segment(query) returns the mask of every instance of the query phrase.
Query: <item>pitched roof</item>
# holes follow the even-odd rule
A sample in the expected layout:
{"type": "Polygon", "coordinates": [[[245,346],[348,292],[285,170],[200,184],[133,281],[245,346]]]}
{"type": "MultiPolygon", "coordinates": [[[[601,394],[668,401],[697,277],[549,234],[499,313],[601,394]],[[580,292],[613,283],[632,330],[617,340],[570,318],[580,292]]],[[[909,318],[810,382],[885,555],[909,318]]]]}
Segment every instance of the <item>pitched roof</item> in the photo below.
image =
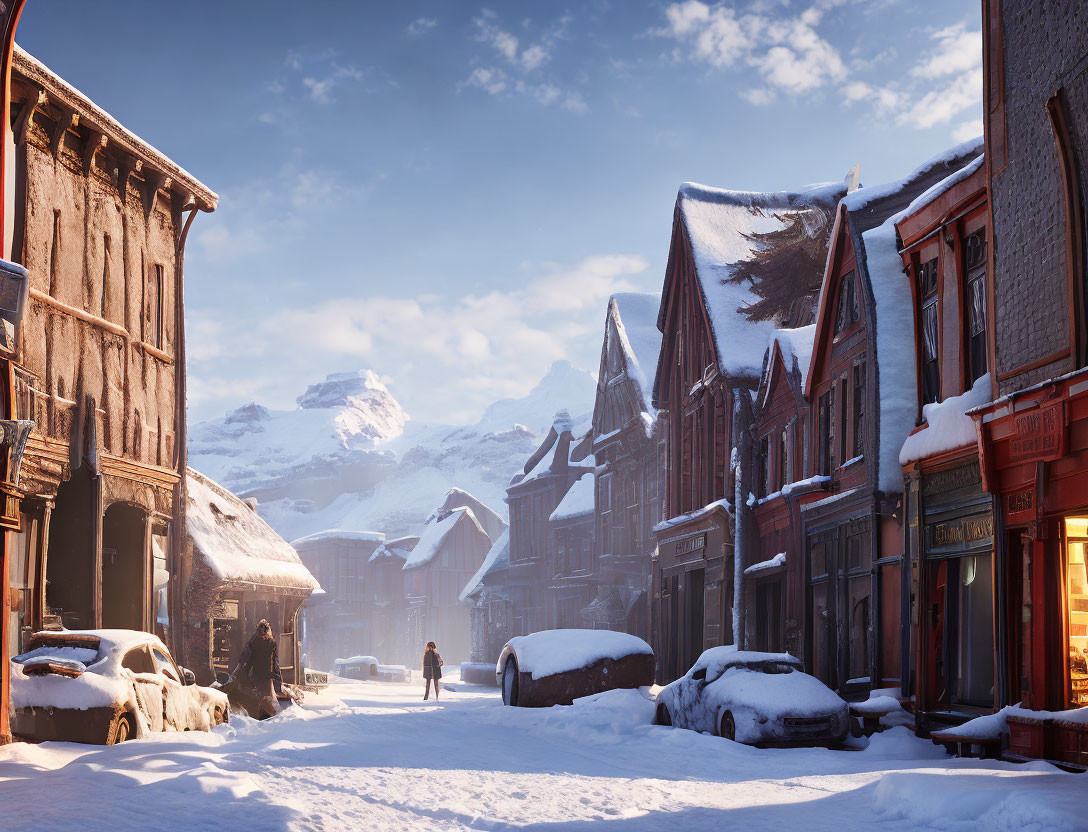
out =
{"type": "Polygon", "coordinates": [[[498,538],[507,527],[507,523],[493,510],[473,495],[459,488],[454,487],[449,490],[443,503],[425,521],[429,522],[440,514],[462,506],[469,507],[478,522],[492,541],[498,538]]]}
{"type": "Polygon", "coordinates": [[[583,475],[572,485],[550,516],[549,520],[556,521],[570,520],[593,513],[595,505],[594,492],[595,477],[593,473],[588,473],[583,475]]]}
{"type": "Polygon", "coordinates": [[[461,522],[471,523],[483,537],[488,536],[469,507],[462,506],[443,514],[433,515],[423,529],[415,546],[404,564],[403,569],[408,570],[429,564],[438,553],[448,537],[461,522]]]}
{"type": "Polygon", "coordinates": [[[818,186],[797,192],[740,192],[686,183],[678,190],[677,213],[687,232],[698,281],[710,323],[721,372],[725,375],[758,378],[769,333],[775,326],[775,318],[786,313],[797,300],[800,285],[807,295],[813,275],[767,273],[759,274],[758,261],[770,252],[769,236],[780,232],[796,242],[811,243],[818,257],[826,253],[827,234],[833,222],[835,206],[847,191],[844,182],[818,186]],[[775,296],[760,295],[759,286],[775,290],[775,296]],[[753,262],[752,275],[742,266],[753,262]]]}
{"type": "Polygon", "coordinates": [[[624,354],[629,376],[635,381],[640,397],[642,411],[655,418],[656,412],[652,405],[653,387],[661,347],[662,335],[657,326],[657,319],[661,298],[659,294],[647,293],[615,293],[609,300],[608,317],[616,331],[617,339],[624,354]]]}
{"type": "Polygon", "coordinates": [[[312,591],[319,588],[318,583],[302,563],[297,552],[264,521],[251,506],[207,477],[189,467],[186,480],[186,530],[194,548],[225,585],[256,585],[312,591]]]}
{"type": "Polygon", "coordinates": [[[331,540],[348,540],[372,542],[381,542],[385,540],[385,533],[369,531],[359,531],[339,529],[329,529],[301,537],[290,542],[292,547],[331,540]]]}
{"type": "Polygon", "coordinates": [[[479,569],[467,583],[459,596],[459,600],[464,601],[474,596],[482,588],[484,579],[490,575],[506,569],[509,565],[510,534],[507,528],[492,545],[479,569]]]}
{"type": "Polygon", "coordinates": [[[368,564],[383,559],[398,558],[403,561],[407,560],[412,550],[419,541],[419,536],[410,535],[384,541],[370,556],[368,564]]]}

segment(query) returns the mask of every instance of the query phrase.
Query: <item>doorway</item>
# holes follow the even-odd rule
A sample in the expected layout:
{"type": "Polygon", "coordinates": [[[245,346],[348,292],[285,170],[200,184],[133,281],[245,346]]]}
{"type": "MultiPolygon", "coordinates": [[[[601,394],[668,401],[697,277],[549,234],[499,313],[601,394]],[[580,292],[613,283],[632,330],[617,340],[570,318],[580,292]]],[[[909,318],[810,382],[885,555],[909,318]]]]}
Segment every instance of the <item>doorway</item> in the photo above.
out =
{"type": "Polygon", "coordinates": [[[96,483],[85,463],[71,473],[71,477],[59,486],[49,524],[49,541],[46,570],[46,598],[47,614],[44,626],[62,626],[68,629],[86,629],[95,627],[94,602],[96,547],[94,521],[97,514],[96,483]]]}
{"type": "Polygon", "coordinates": [[[103,518],[102,568],[102,627],[141,630],[145,628],[146,513],[142,508],[118,502],[108,508],[103,518]]]}

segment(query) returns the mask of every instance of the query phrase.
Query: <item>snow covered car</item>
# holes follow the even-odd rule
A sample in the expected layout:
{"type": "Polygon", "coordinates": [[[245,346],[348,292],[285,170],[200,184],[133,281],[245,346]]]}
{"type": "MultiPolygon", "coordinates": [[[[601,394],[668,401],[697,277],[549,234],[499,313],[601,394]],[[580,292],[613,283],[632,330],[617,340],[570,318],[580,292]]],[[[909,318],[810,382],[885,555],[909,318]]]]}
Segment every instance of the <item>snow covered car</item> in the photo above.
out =
{"type": "Polygon", "coordinates": [[[504,704],[525,707],[548,707],[559,704],[570,705],[575,699],[615,689],[649,686],[653,684],[655,661],[653,651],[643,639],[625,633],[603,630],[562,629],[543,631],[511,639],[502,650],[496,666],[496,679],[501,689],[504,704]]]}
{"type": "Polygon", "coordinates": [[[349,679],[384,681],[391,682],[411,682],[411,673],[404,665],[382,665],[374,656],[356,656],[347,659],[339,658],[334,661],[334,673],[339,677],[349,679]]]}
{"type": "Polygon", "coordinates": [[[206,730],[229,719],[228,697],[216,689],[196,685],[193,673],[176,665],[164,644],[153,634],[128,630],[90,630],[82,631],[39,632],[34,636],[30,650],[12,659],[12,731],[19,738],[38,741],[53,740],[111,744],[161,731],[206,730]]]}
{"type": "Polygon", "coordinates": [[[789,654],[739,651],[730,646],[707,649],[687,673],[661,690],[656,699],[655,724],[706,732],[747,744],[790,745],[836,745],[844,739],[850,727],[848,705],[820,681],[804,672],[803,662],[789,654]]]}

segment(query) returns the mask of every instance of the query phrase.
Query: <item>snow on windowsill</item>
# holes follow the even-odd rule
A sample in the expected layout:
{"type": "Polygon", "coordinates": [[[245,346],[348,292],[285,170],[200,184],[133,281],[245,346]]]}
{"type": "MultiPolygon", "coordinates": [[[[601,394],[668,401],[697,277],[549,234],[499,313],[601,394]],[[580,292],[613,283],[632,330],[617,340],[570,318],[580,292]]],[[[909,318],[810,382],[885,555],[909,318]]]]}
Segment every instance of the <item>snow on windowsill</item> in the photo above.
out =
{"type": "Polygon", "coordinates": [[[752,565],[745,568],[744,575],[750,575],[784,566],[786,562],[787,553],[781,551],[772,558],[752,565]]]}
{"type": "Polygon", "coordinates": [[[731,514],[732,512],[732,505],[728,500],[723,498],[707,505],[702,508],[692,512],[667,519],[656,524],[653,528],[653,532],[660,532],[668,529],[703,517],[709,514],[716,509],[720,508],[731,514]]]}
{"type": "Polygon", "coordinates": [[[831,480],[830,476],[817,475],[787,484],[777,491],[773,492],[762,498],[757,498],[751,493],[746,504],[751,507],[766,503],[782,497],[786,497],[803,488],[828,484],[831,480]]]}
{"type": "Polygon", "coordinates": [[[977,437],[974,420],[968,412],[989,402],[991,390],[991,376],[987,373],[974,382],[971,389],[960,395],[950,397],[941,402],[926,404],[922,409],[925,425],[907,437],[900,451],[899,458],[900,465],[907,465],[918,460],[956,449],[976,445],[977,437]]]}

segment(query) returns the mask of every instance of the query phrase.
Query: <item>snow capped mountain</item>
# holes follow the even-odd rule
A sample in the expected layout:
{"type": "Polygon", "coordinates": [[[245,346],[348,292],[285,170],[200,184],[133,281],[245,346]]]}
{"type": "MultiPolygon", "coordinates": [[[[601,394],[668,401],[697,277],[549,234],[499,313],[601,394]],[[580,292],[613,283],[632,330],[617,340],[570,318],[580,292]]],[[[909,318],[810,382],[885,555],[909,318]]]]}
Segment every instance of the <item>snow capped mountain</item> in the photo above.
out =
{"type": "Polygon", "coordinates": [[[588,428],[597,384],[590,373],[557,361],[525,398],[500,400],[489,407],[479,422],[469,427],[413,423],[372,370],[333,374],[298,397],[299,409],[277,412],[252,402],[220,418],[195,425],[189,433],[189,464],[244,497],[256,497],[260,515],[288,540],[331,528],[381,531],[392,536],[414,532],[455,487],[463,490],[505,518],[504,493],[512,475],[524,465],[550,427],[557,410],[569,409],[578,434],[588,428]]]}

